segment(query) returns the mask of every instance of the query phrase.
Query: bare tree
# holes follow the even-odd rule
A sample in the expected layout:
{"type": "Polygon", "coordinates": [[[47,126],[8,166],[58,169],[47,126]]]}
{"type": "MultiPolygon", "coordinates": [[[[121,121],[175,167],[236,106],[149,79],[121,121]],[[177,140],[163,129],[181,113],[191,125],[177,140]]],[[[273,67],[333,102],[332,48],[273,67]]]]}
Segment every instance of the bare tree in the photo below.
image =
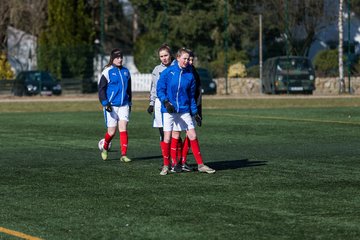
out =
{"type": "Polygon", "coordinates": [[[0,5],[0,49],[6,50],[6,44],[7,40],[6,31],[9,25],[19,29],[30,34],[37,36],[41,33],[42,29],[46,23],[47,5],[47,0],[9,0],[7,1],[3,1],[0,5]]]}
{"type": "Polygon", "coordinates": [[[269,10],[265,12],[266,24],[272,23],[274,27],[285,33],[284,37],[288,42],[291,54],[300,55],[307,55],[310,47],[316,37],[316,33],[324,26],[323,22],[328,22],[332,20],[333,16],[327,15],[324,9],[324,1],[316,0],[268,0],[265,6],[269,10]],[[275,18],[279,21],[274,21],[275,18]],[[275,12],[274,9],[278,9],[275,12]]]}
{"type": "Polygon", "coordinates": [[[126,9],[130,6],[127,1],[113,0],[87,0],[87,3],[90,9],[92,9],[92,15],[94,24],[94,28],[96,33],[96,37],[99,41],[102,35],[104,42],[102,46],[104,52],[109,52],[115,46],[121,46],[123,51],[130,52],[133,43],[132,41],[133,37],[132,32],[132,24],[131,17],[124,13],[124,9],[126,9]],[[104,31],[102,31],[101,27],[102,23],[104,27],[104,31]]]}
{"type": "Polygon", "coordinates": [[[6,30],[9,23],[9,14],[10,10],[9,3],[8,1],[3,1],[0,5],[0,51],[6,49],[6,30]]]}
{"type": "Polygon", "coordinates": [[[16,28],[33,35],[37,36],[40,34],[46,23],[47,7],[47,0],[25,0],[27,1],[19,0],[10,0],[9,3],[10,11],[10,15],[9,24],[16,28]]]}

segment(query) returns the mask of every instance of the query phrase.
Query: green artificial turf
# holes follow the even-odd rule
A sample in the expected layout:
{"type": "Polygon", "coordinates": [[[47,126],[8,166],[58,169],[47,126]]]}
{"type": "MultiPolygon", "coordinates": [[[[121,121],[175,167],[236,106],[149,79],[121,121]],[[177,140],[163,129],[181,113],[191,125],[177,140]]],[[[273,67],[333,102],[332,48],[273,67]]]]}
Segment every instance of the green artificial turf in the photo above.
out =
{"type": "MultiPolygon", "coordinates": [[[[108,161],[102,161],[96,145],[105,132],[104,121],[97,101],[83,101],[50,102],[45,101],[0,103],[0,227],[45,239],[254,239],[360,239],[360,98],[297,98],[275,99],[204,99],[204,117],[203,126],[197,130],[204,162],[218,171],[213,175],[194,172],[159,176],[162,161],[157,130],[152,128],[151,116],[146,113],[147,100],[135,100],[129,127],[129,145],[128,156],[134,160],[130,163],[120,163],[119,136],[114,138],[108,161]]],[[[11,235],[0,231],[0,239],[21,239],[11,235]]],[[[194,159],[190,153],[189,163],[195,165],[194,159]]]]}

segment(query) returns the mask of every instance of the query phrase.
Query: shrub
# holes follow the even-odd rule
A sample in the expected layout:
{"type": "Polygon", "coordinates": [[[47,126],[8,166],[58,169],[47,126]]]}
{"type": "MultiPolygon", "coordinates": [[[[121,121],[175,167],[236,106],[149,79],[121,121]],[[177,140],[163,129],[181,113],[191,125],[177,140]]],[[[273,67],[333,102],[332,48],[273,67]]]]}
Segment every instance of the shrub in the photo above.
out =
{"type": "MultiPolygon", "coordinates": [[[[225,73],[224,67],[225,59],[225,54],[223,51],[219,51],[216,58],[214,61],[210,62],[210,66],[212,70],[212,74],[215,78],[220,77],[224,77],[225,73]]],[[[249,60],[247,55],[245,51],[238,51],[234,49],[230,49],[228,53],[227,58],[228,66],[229,66],[238,62],[243,62],[241,63],[247,64],[249,60]]]]}
{"type": "Polygon", "coordinates": [[[316,73],[317,76],[328,77],[332,77],[337,76],[338,72],[338,50],[322,50],[317,53],[314,59],[314,66],[316,73]]]}
{"type": "Polygon", "coordinates": [[[14,78],[14,74],[8,61],[5,53],[0,53],[0,79],[10,79],[14,78]]]}
{"type": "Polygon", "coordinates": [[[247,76],[250,77],[255,78],[259,78],[260,73],[259,72],[259,65],[254,65],[248,68],[247,69],[247,76]]]}
{"type": "Polygon", "coordinates": [[[240,62],[237,62],[229,67],[228,72],[228,77],[232,78],[236,78],[238,77],[243,78],[241,77],[246,77],[247,73],[246,70],[245,65],[240,62]]]}

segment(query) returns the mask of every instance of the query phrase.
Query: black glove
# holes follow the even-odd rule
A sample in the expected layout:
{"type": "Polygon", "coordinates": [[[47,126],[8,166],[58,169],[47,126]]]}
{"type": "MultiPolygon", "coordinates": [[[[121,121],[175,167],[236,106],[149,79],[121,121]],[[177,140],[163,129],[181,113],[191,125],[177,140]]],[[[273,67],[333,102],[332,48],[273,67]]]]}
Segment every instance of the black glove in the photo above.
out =
{"type": "Polygon", "coordinates": [[[129,113],[131,113],[132,107],[133,106],[129,106],[129,113]]]}
{"type": "Polygon", "coordinates": [[[150,105],[147,109],[147,111],[150,115],[151,114],[154,112],[154,106],[150,105]]]}
{"type": "Polygon", "coordinates": [[[199,127],[201,127],[202,123],[202,119],[200,115],[198,114],[197,113],[194,117],[196,122],[199,127]]]}
{"type": "Polygon", "coordinates": [[[175,107],[168,101],[166,100],[165,99],[164,104],[166,108],[168,113],[174,113],[175,111],[175,107]]]}
{"type": "Polygon", "coordinates": [[[106,111],[111,112],[112,112],[112,108],[110,103],[108,103],[105,108],[106,111]]]}

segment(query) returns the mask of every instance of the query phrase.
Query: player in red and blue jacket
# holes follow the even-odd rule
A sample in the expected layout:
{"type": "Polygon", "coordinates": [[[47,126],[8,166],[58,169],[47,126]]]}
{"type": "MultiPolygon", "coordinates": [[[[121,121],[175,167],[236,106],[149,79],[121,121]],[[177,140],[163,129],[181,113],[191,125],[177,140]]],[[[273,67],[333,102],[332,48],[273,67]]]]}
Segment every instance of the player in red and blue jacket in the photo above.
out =
{"type": "MultiPolygon", "coordinates": [[[[157,93],[158,97],[162,103],[166,101],[173,105],[176,113],[191,113],[192,116],[196,115],[198,111],[195,99],[195,94],[196,84],[194,76],[190,68],[186,67],[182,68],[176,63],[164,70],[160,77],[157,88],[157,93]]],[[[167,107],[163,104],[161,110],[163,113],[167,112],[166,108],[167,107]]]]}
{"type": "Polygon", "coordinates": [[[128,139],[127,126],[130,116],[132,96],[131,85],[131,78],[129,70],[122,65],[123,59],[123,52],[119,49],[113,49],[111,52],[109,63],[106,65],[98,82],[98,92],[99,100],[103,108],[104,116],[107,129],[104,139],[105,139],[103,148],[101,154],[102,160],[107,160],[108,156],[108,151],[109,145],[116,132],[117,127],[120,134],[121,152],[121,156],[120,160],[124,162],[129,162],[132,160],[127,157],[128,139]]]}
{"type": "Polygon", "coordinates": [[[198,165],[198,172],[214,173],[216,171],[205,165],[204,165],[200,151],[198,140],[196,134],[193,118],[197,121],[201,119],[198,113],[195,97],[196,82],[192,70],[188,67],[189,57],[189,51],[182,47],[177,54],[176,63],[163,71],[158,82],[157,89],[157,94],[162,104],[164,139],[162,149],[164,163],[160,175],[165,175],[169,172],[170,158],[170,147],[171,149],[171,160],[172,164],[170,172],[181,172],[181,166],[177,163],[176,151],[178,144],[181,131],[186,131],[187,135],[190,139],[190,143],[193,154],[198,165]]]}

